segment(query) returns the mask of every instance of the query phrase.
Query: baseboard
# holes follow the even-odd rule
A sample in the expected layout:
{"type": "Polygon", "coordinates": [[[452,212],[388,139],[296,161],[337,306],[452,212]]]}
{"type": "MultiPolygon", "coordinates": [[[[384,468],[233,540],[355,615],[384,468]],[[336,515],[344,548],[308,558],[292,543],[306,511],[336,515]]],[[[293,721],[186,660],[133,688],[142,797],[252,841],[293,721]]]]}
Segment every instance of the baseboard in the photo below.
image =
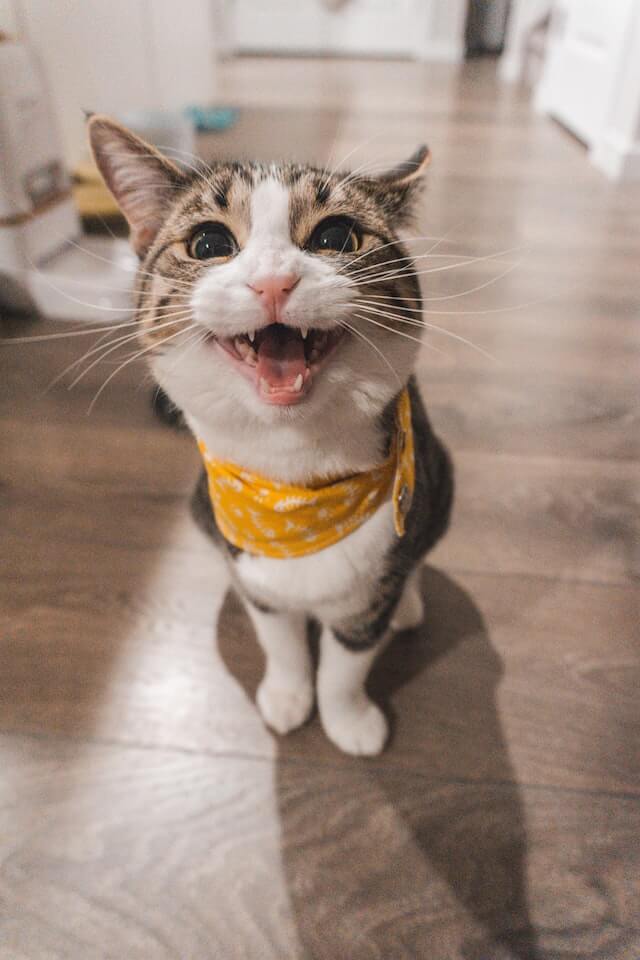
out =
{"type": "Polygon", "coordinates": [[[433,43],[427,42],[418,54],[420,61],[429,62],[460,63],[464,60],[465,54],[464,43],[455,41],[442,41],[433,43]]]}
{"type": "Polygon", "coordinates": [[[593,145],[590,151],[590,160],[595,166],[611,179],[616,180],[633,181],[640,180],[640,141],[630,144],[618,138],[611,136],[605,136],[593,145]]]}

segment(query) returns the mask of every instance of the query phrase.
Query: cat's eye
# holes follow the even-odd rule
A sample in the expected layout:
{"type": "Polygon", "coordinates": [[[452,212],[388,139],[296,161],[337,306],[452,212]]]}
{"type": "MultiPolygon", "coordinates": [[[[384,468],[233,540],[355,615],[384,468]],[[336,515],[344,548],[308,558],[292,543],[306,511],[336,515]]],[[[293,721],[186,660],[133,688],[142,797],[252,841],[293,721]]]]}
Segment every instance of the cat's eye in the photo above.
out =
{"type": "Polygon", "coordinates": [[[361,242],[361,236],[354,221],[346,217],[331,217],[321,222],[312,233],[308,246],[311,251],[321,253],[325,252],[352,253],[359,249],[361,242]]]}
{"type": "Polygon", "coordinates": [[[195,230],[187,244],[187,249],[190,256],[195,259],[203,260],[227,258],[237,253],[237,245],[232,233],[221,223],[208,223],[200,226],[195,230]]]}

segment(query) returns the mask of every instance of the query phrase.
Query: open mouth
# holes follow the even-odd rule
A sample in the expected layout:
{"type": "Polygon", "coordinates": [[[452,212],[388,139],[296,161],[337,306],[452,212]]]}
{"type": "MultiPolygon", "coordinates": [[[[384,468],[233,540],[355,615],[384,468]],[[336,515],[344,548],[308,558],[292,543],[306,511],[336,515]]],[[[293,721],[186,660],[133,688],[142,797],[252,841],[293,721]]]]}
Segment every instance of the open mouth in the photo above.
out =
{"type": "Polygon", "coordinates": [[[227,338],[210,337],[227,357],[231,358],[241,373],[254,384],[260,397],[264,402],[277,405],[297,404],[309,393],[315,376],[330,356],[344,335],[344,329],[324,330],[310,329],[304,333],[300,329],[279,323],[273,323],[254,332],[227,338]]]}

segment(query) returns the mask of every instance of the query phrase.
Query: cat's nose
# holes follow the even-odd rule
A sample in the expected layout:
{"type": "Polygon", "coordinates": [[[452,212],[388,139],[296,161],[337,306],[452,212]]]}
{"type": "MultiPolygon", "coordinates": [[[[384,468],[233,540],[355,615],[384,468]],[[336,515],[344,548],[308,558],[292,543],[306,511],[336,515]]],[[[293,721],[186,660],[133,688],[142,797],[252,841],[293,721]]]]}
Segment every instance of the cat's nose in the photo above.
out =
{"type": "Polygon", "coordinates": [[[256,279],[248,285],[256,292],[271,315],[277,317],[292,290],[297,286],[301,277],[291,274],[265,276],[256,279]]]}

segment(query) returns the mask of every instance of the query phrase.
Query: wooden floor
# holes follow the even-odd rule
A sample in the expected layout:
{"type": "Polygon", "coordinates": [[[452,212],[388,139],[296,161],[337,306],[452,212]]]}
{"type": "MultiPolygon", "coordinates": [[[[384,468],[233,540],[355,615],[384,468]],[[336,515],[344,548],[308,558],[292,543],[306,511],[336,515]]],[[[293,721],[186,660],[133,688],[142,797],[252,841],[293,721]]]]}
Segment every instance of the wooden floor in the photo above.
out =
{"type": "MultiPolygon", "coordinates": [[[[88,417],[87,406],[113,365],[97,366],[73,391],[47,384],[86,349],[90,337],[0,348],[0,631],[0,960],[464,960],[637,960],[640,955],[640,396],[639,258],[640,188],[612,186],[588,165],[581,147],[558,127],[532,113],[522,95],[498,85],[488,64],[472,63],[463,70],[412,64],[246,60],[223,68],[220,98],[244,107],[237,128],[202,145],[206,151],[338,160],[359,145],[347,163],[399,159],[426,138],[435,156],[417,233],[446,238],[421,267],[462,266],[422,277],[427,301],[429,321],[475,343],[494,360],[434,329],[419,360],[420,380],[435,423],[454,452],[459,479],[454,526],[423,572],[428,621],[417,634],[399,638],[376,671],[371,687],[393,715],[394,738],[386,753],[372,762],[343,757],[325,741],[316,716],[302,731],[282,740],[263,729],[252,700],[263,666],[248,621],[233,597],[223,603],[217,647],[213,622],[223,599],[212,576],[210,547],[188,520],[187,499],[199,466],[193,442],[153,419],[143,369],[130,365],[111,383],[88,417]],[[450,255],[499,256],[473,264],[450,255]]],[[[33,323],[23,330],[35,334],[67,328],[33,323]]]]}

